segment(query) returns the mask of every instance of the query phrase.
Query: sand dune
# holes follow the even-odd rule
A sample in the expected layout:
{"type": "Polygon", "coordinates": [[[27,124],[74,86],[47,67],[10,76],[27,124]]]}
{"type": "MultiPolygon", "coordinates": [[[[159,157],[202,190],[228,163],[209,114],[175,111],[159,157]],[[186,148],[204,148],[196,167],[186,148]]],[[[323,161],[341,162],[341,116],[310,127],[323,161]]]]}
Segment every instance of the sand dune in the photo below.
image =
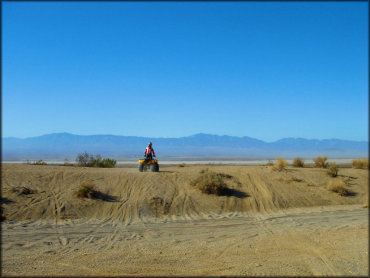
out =
{"type": "Polygon", "coordinates": [[[306,168],[290,168],[282,172],[273,171],[271,167],[261,166],[217,166],[195,165],[183,167],[173,166],[162,167],[159,173],[139,173],[136,168],[93,169],[89,168],[2,164],[2,206],[5,219],[2,223],[3,274],[22,275],[186,275],[366,275],[368,271],[368,226],[368,210],[363,207],[368,197],[368,170],[341,168],[337,179],[343,180],[352,194],[344,197],[326,189],[326,183],[331,179],[324,169],[306,168]],[[225,174],[225,181],[230,189],[229,196],[208,195],[191,186],[191,182],[206,168],[212,171],[225,174]],[[98,190],[104,194],[102,199],[78,199],[75,192],[83,181],[93,183],[98,190]],[[20,193],[20,187],[29,188],[31,192],[20,193]]]}
{"type": "Polygon", "coordinates": [[[327,190],[325,185],[330,178],[324,169],[307,168],[303,169],[295,168],[290,168],[285,172],[274,172],[271,167],[259,166],[212,166],[162,167],[159,173],[146,172],[141,173],[135,168],[100,169],[54,166],[14,165],[3,165],[2,180],[2,188],[3,196],[9,200],[5,207],[5,215],[8,220],[19,219],[66,219],[93,218],[105,220],[117,220],[125,222],[139,221],[155,217],[163,217],[171,219],[192,219],[205,218],[226,213],[236,214],[258,212],[271,212],[286,208],[349,204],[364,204],[367,198],[367,171],[355,169],[341,169],[338,178],[346,182],[355,195],[345,198],[327,190]],[[232,176],[226,180],[230,188],[234,189],[234,196],[218,196],[204,194],[190,185],[191,180],[197,177],[202,169],[207,168],[215,172],[223,173],[232,176]],[[76,198],[76,192],[80,184],[85,181],[93,183],[97,189],[106,194],[110,200],[100,200],[80,199],[76,198]],[[13,187],[22,186],[32,189],[35,194],[21,195],[11,192],[13,187]]]}

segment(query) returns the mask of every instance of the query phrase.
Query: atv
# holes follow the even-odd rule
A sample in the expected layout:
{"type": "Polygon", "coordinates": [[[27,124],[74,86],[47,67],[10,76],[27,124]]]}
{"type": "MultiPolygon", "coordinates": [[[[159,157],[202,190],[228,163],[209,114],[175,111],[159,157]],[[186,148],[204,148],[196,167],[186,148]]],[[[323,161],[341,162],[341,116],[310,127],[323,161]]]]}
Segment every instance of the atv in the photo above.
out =
{"type": "Polygon", "coordinates": [[[146,171],[149,167],[152,172],[159,172],[159,169],[158,160],[154,159],[140,159],[138,160],[139,164],[139,168],[138,168],[140,172],[146,171]]]}

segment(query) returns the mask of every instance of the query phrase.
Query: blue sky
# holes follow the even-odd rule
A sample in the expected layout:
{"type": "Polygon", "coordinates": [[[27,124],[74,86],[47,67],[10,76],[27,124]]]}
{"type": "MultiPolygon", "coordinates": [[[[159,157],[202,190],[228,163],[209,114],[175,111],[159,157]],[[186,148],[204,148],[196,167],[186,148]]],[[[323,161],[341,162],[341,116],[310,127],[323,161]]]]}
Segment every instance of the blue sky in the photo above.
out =
{"type": "Polygon", "coordinates": [[[253,137],[267,141],[272,141],[286,137],[299,137],[325,139],[333,138],[368,141],[368,2],[362,2],[180,2],[30,2],[2,2],[2,137],[28,137],[57,132],[68,132],[81,135],[98,134],[130,135],[152,137],[180,137],[200,133],[253,137]]]}

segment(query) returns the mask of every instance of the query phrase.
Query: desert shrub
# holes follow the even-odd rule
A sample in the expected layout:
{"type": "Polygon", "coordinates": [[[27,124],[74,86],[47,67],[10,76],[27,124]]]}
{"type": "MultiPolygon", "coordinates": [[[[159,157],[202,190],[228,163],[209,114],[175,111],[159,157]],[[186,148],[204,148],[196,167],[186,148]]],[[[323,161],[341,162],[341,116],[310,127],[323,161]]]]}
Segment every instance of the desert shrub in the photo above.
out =
{"type": "Polygon", "coordinates": [[[179,167],[185,167],[186,164],[184,163],[182,163],[177,166],[179,167]]]}
{"type": "Polygon", "coordinates": [[[103,159],[101,155],[97,154],[94,158],[94,155],[89,154],[85,152],[86,153],[78,154],[76,158],[76,162],[78,163],[78,166],[87,167],[96,167],[107,168],[111,168],[115,167],[117,161],[114,159],[109,158],[105,158],[103,159]]]}
{"type": "Polygon", "coordinates": [[[298,178],[294,176],[290,179],[292,179],[292,181],[298,182],[302,182],[303,180],[303,179],[298,178]]]}
{"type": "Polygon", "coordinates": [[[222,175],[219,174],[211,171],[206,170],[202,173],[194,180],[191,183],[192,186],[197,188],[201,190],[201,192],[208,194],[223,195],[227,192],[227,188],[228,189],[226,184],[223,180],[222,175]]]}
{"type": "Polygon", "coordinates": [[[266,166],[273,166],[274,165],[273,161],[269,160],[268,161],[266,164],[266,166]]]}
{"type": "Polygon", "coordinates": [[[358,159],[352,160],[352,167],[356,169],[369,169],[369,159],[364,158],[360,158],[358,159]]]}
{"type": "Polygon", "coordinates": [[[339,169],[338,168],[335,162],[331,162],[328,167],[327,174],[332,177],[336,177],[338,174],[339,169]]]}
{"type": "Polygon", "coordinates": [[[298,178],[294,176],[290,177],[292,178],[285,178],[281,177],[274,179],[283,183],[289,184],[293,182],[301,182],[304,180],[299,178],[298,178]]]}
{"type": "Polygon", "coordinates": [[[345,196],[350,194],[349,189],[348,191],[345,187],[345,183],[341,180],[333,179],[334,180],[330,180],[327,184],[327,189],[330,191],[337,193],[342,196],[345,196]]]}
{"type": "Polygon", "coordinates": [[[292,166],[293,165],[295,167],[304,167],[304,160],[302,158],[296,157],[298,158],[294,158],[292,166]]]}
{"type": "Polygon", "coordinates": [[[278,158],[275,164],[274,165],[274,169],[280,171],[285,170],[288,164],[286,160],[283,158],[278,158]]]}
{"type": "Polygon", "coordinates": [[[11,187],[10,192],[15,193],[19,195],[25,195],[34,194],[35,192],[35,191],[27,187],[23,186],[17,186],[12,188],[11,187]]]}
{"type": "Polygon", "coordinates": [[[78,189],[77,193],[77,197],[80,198],[96,198],[99,194],[100,193],[96,190],[95,189],[93,184],[85,181],[86,182],[81,183],[81,184],[78,189]]]}
{"type": "Polygon", "coordinates": [[[46,162],[42,160],[39,160],[30,164],[35,165],[47,165],[47,163],[46,162]]]}
{"type": "Polygon", "coordinates": [[[94,167],[107,168],[114,168],[116,164],[117,161],[115,159],[105,158],[103,159],[99,158],[101,159],[96,159],[93,161],[93,165],[94,167]]]}
{"type": "Polygon", "coordinates": [[[314,163],[314,166],[318,168],[326,168],[328,167],[328,163],[326,161],[328,158],[326,156],[320,157],[320,156],[313,159],[314,163]]]}
{"type": "Polygon", "coordinates": [[[154,210],[156,216],[158,216],[161,214],[168,214],[172,203],[168,202],[161,197],[157,196],[154,196],[149,200],[151,208],[154,210]]]}
{"type": "Polygon", "coordinates": [[[76,158],[76,163],[77,161],[78,166],[85,167],[91,167],[93,166],[93,162],[94,158],[93,156],[86,152],[83,153],[79,154],[78,154],[76,158]]]}

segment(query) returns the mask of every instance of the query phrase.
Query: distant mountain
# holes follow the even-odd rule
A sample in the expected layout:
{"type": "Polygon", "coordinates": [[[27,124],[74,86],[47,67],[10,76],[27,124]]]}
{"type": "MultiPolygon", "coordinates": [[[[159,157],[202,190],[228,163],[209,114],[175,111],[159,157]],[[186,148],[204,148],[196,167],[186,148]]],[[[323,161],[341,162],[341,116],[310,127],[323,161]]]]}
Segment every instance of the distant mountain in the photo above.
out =
{"type": "Polygon", "coordinates": [[[299,156],[310,158],[319,155],[325,155],[334,158],[368,157],[368,141],[354,141],[334,139],[319,140],[315,139],[293,138],[286,138],[269,143],[250,137],[221,136],[201,133],[186,137],[176,138],[156,138],[129,136],[101,135],[76,135],[68,133],[55,133],[41,136],[22,139],[12,137],[2,138],[2,160],[8,160],[63,159],[67,158],[73,160],[77,154],[86,151],[93,154],[99,154],[119,159],[141,157],[149,141],[153,141],[153,146],[159,157],[166,159],[184,157],[200,159],[226,158],[261,159],[271,159],[280,156],[288,158],[299,156]]]}

